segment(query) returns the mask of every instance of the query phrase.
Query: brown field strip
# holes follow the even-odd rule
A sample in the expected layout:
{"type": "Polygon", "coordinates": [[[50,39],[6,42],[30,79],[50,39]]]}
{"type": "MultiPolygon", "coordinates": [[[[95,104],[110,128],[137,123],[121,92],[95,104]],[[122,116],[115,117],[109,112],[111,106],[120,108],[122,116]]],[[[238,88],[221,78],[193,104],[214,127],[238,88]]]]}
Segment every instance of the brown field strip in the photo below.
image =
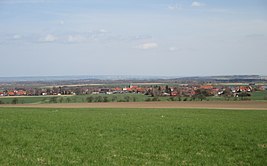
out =
{"type": "Polygon", "coordinates": [[[8,104],[0,105],[0,107],[22,107],[43,108],[198,108],[219,109],[232,109],[253,110],[267,110],[267,102],[247,101],[238,101],[234,102],[226,101],[204,101],[200,102],[200,101],[196,102],[189,101],[185,102],[117,102],[111,103],[113,102],[107,103],[74,103],[52,104],[18,104],[14,105],[8,104]]]}

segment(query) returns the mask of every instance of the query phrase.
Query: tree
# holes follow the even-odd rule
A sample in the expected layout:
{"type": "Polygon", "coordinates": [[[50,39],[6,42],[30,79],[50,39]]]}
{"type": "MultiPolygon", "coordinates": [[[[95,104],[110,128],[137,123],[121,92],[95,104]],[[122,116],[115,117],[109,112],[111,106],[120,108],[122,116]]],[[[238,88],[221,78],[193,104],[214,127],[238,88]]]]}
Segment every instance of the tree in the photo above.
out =
{"type": "Polygon", "coordinates": [[[198,94],[197,97],[199,99],[202,101],[207,98],[206,97],[204,94],[198,94]]]}
{"type": "Polygon", "coordinates": [[[64,98],[62,97],[61,98],[60,96],[59,101],[61,104],[64,100],[64,98]]]}
{"type": "Polygon", "coordinates": [[[227,99],[229,101],[232,95],[231,89],[230,88],[226,88],[223,92],[223,94],[222,94],[226,101],[227,99]]]}
{"type": "Polygon", "coordinates": [[[117,96],[113,95],[112,98],[112,102],[118,101],[117,100],[117,96]]]}
{"type": "Polygon", "coordinates": [[[175,97],[172,96],[167,100],[171,101],[175,101],[175,97]]]}
{"type": "Polygon", "coordinates": [[[66,100],[68,104],[71,100],[68,96],[66,99],[66,100]]]}
{"type": "Polygon", "coordinates": [[[51,103],[57,103],[57,97],[51,97],[49,101],[51,103]]]}
{"type": "Polygon", "coordinates": [[[152,101],[160,101],[159,97],[154,97],[153,96],[152,101]]]}
{"type": "Polygon", "coordinates": [[[93,96],[88,96],[86,99],[87,102],[89,103],[93,102],[94,98],[93,96]]]}
{"type": "Polygon", "coordinates": [[[17,104],[18,103],[18,99],[16,98],[14,98],[11,102],[11,104],[17,104]]]}
{"type": "Polygon", "coordinates": [[[101,96],[97,96],[95,99],[96,102],[103,102],[103,97],[101,96]]]}
{"type": "Polygon", "coordinates": [[[150,102],[151,100],[152,99],[148,98],[144,100],[147,102],[150,102]]]}
{"type": "Polygon", "coordinates": [[[197,89],[195,92],[195,96],[194,94],[193,98],[201,100],[201,101],[206,99],[207,96],[208,98],[209,94],[208,90],[204,89],[197,89]]]}
{"type": "Polygon", "coordinates": [[[165,88],[165,93],[167,93],[171,94],[171,87],[170,89],[168,85],[166,85],[165,88]]]}
{"type": "Polygon", "coordinates": [[[246,92],[241,92],[241,94],[240,92],[238,96],[242,99],[240,100],[250,100],[250,98],[247,98],[251,96],[252,95],[246,92]]]}
{"type": "Polygon", "coordinates": [[[160,86],[155,85],[152,89],[151,97],[155,97],[160,96],[162,92],[161,93],[161,89],[160,86]]]}
{"type": "Polygon", "coordinates": [[[107,96],[104,96],[103,101],[104,102],[108,102],[109,101],[107,96]]]}
{"type": "Polygon", "coordinates": [[[130,97],[128,96],[124,96],[124,98],[125,102],[129,102],[130,101],[130,97]]]}

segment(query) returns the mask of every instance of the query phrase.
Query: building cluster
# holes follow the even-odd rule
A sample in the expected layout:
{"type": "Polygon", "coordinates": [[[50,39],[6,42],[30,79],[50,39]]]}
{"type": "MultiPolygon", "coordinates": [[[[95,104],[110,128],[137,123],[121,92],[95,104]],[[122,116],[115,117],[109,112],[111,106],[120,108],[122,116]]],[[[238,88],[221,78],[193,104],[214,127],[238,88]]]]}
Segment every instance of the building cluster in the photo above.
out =
{"type": "Polygon", "coordinates": [[[170,96],[187,97],[191,97],[202,93],[207,96],[218,96],[225,95],[237,97],[242,93],[246,93],[248,94],[253,91],[258,91],[265,90],[266,87],[262,86],[251,85],[243,86],[218,86],[206,84],[180,84],[175,86],[161,85],[144,85],[142,86],[132,85],[125,87],[110,87],[86,86],[68,87],[68,86],[48,88],[31,88],[27,89],[23,88],[19,88],[4,90],[0,91],[0,96],[35,96],[58,95],[74,95],[97,94],[117,94],[134,93],[155,96],[170,96]]]}

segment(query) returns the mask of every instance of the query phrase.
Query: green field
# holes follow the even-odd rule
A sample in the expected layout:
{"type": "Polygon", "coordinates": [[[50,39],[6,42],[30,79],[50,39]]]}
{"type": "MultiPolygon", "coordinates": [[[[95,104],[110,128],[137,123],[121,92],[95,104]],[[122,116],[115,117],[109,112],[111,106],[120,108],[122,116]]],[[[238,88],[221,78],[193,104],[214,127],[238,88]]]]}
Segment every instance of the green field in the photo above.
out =
{"type": "Polygon", "coordinates": [[[0,161],[1,165],[262,165],[267,165],[267,111],[224,110],[186,109],[57,109],[11,108],[0,108],[0,161]]]}
{"type": "Polygon", "coordinates": [[[252,94],[251,99],[254,100],[263,100],[267,101],[267,91],[260,91],[256,92],[252,92],[252,94]]]}

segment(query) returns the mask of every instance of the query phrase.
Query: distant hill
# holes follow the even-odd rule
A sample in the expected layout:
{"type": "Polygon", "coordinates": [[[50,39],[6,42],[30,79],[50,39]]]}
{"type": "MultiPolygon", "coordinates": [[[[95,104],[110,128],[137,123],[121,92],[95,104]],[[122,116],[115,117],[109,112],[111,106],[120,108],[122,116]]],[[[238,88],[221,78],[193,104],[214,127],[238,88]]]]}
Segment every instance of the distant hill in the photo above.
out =
{"type": "Polygon", "coordinates": [[[205,82],[210,81],[215,82],[213,81],[224,82],[244,82],[263,81],[267,81],[267,76],[253,75],[237,75],[215,76],[204,76],[186,77],[164,76],[146,76],[116,75],[95,75],[89,76],[83,75],[85,76],[43,76],[21,77],[0,77],[0,82],[47,82],[68,81],[79,81],[83,82],[90,81],[94,81],[94,82],[98,81],[102,82],[103,81],[125,81],[123,80],[132,81],[160,81],[164,82],[173,81],[203,81],[205,82]]]}
{"type": "Polygon", "coordinates": [[[267,77],[266,76],[254,75],[228,75],[226,76],[212,76],[194,77],[184,77],[178,78],[175,80],[186,81],[210,81],[227,82],[245,82],[262,81],[267,81],[267,77]]]}
{"type": "Polygon", "coordinates": [[[32,81],[30,82],[38,81],[42,81],[46,82],[53,81],[68,81],[81,80],[86,81],[86,80],[90,81],[95,80],[151,80],[166,79],[170,79],[175,78],[177,77],[161,76],[151,76],[127,75],[83,75],[79,76],[35,76],[17,77],[0,77],[0,82],[13,82],[32,81]]]}

